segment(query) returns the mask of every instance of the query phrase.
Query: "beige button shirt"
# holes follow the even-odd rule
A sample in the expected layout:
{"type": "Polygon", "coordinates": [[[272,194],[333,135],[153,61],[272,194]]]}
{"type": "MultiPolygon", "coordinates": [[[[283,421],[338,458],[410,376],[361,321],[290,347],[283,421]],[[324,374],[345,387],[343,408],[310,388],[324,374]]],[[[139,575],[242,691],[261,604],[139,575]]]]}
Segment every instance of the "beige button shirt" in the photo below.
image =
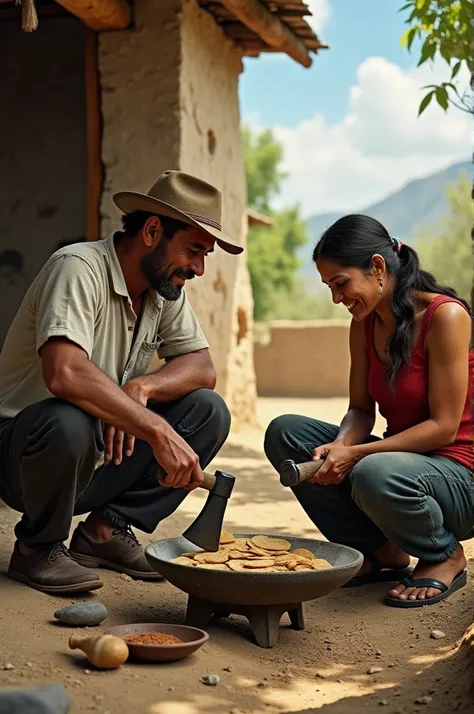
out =
{"type": "Polygon", "coordinates": [[[177,301],[164,300],[156,291],[150,289],[145,299],[141,318],[134,338],[136,318],[116,253],[113,234],[105,240],[68,246],[52,255],[29,288],[12,323],[0,355],[0,420],[13,417],[27,406],[52,396],[47,389],[42,376],[42,366],[38,351],[51,337],[65,337],[81,347],[93,363],[119,385],[145,373],[156,350],[160,358],[167,358],[207,348],[208,344],[184,292],[177,301]]]}

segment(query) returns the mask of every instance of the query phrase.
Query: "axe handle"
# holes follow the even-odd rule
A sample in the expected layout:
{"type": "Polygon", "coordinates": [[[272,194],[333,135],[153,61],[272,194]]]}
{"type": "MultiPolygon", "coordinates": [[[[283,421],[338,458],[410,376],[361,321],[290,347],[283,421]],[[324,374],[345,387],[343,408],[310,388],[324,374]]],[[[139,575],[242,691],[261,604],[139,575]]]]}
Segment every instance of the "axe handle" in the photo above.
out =
{"type": "Polygon", "coordinates": [[[299,483],[307,480],[316,474],[324,463],[324,459],[321,459],[317,461],[311,461],[303,463],[298,464],[296,468],[297,468],[299,475],[299,483]]]}
{"type": "Polygon", "coordinates": [[[203,473],[204,478],[202,483],[200,484],[200,488],[204,489],[208,491],[213,491],[216,485],[216,477],[215,475],[205,471],[203,473]]]}

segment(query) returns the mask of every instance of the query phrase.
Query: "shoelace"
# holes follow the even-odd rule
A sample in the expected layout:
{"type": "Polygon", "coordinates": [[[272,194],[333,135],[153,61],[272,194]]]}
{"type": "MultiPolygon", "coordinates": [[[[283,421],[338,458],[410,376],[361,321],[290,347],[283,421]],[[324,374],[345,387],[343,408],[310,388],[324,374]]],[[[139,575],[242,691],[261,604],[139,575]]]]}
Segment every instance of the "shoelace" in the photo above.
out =
{"type": "Polygon", "coordinates": [[[130,539],[134,547],[137,546],[141,547],[140,543],[137,537],[133,531],[130,525],[123,528],[119,528],[112,532],[114,536],[116,534],[121,536],[123,540],[130,539]]]}
{"type": "Polygon", "coordinates": [[[57,543],[48,550],[44,550],[44,555],[48,561],[48,562],[52,563],[55,561],[70,557],[67,549],[63,543],[57,543]]]}

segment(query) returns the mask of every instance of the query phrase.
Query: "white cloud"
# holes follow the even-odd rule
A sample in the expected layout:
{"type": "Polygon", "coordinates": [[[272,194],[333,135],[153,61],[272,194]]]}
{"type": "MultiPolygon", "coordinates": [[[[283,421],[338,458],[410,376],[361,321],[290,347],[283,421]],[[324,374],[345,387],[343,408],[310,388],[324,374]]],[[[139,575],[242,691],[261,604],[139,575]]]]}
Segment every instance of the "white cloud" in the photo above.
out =
{"type": "MultiPolygon", "coordinates": [[[[282,205],[300,201],[304,215],[334,210],[353,210],[360,209],[382,198],[412,179],[424,176],[448,166],[455,161],[468,159],[471,153],[470,142],[471,121],[470,116],[453,107],[446,114],[437,106],[430,106],[421,117],[417,118],[419,103],[424,93],[420,88],[446,76],[444,67],[427,67],[405,70],[381,57],[370,57],[359,66],[355,85],[350,90],[348,111],[340,123],[329,124],[321,112],[293,127],[274,126],[275,134],[285,147],[285,169],[290,175],[285,183],[281,201],[282,205]]],[[[258,117],[247,117],[255,129],[258,124],[258,117]]],[[[466,86],[468,78],[460,76],[460,86],[466,86]]]]}
{"type": "Polygon", "coordinates": [[[305,19],[312,28],[321,39],[321,31],[326,28],[331,16],[331,8],[329,0],[306,0],[306,3],[313,16],[306,16],[305,19]]]}

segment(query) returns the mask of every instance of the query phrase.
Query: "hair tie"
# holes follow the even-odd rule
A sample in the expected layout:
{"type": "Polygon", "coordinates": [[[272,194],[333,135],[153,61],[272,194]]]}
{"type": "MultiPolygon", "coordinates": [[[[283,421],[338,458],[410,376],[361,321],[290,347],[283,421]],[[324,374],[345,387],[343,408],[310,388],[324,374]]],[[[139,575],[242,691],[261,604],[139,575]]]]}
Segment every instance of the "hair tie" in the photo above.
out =
{"type": "Polygon", "coordinates": [[[403,245],[402,241],[399,238],[395,237],[391,237],[392,245],[394,249],[397,253],[399,253],[401,248],[403,245]]]}

